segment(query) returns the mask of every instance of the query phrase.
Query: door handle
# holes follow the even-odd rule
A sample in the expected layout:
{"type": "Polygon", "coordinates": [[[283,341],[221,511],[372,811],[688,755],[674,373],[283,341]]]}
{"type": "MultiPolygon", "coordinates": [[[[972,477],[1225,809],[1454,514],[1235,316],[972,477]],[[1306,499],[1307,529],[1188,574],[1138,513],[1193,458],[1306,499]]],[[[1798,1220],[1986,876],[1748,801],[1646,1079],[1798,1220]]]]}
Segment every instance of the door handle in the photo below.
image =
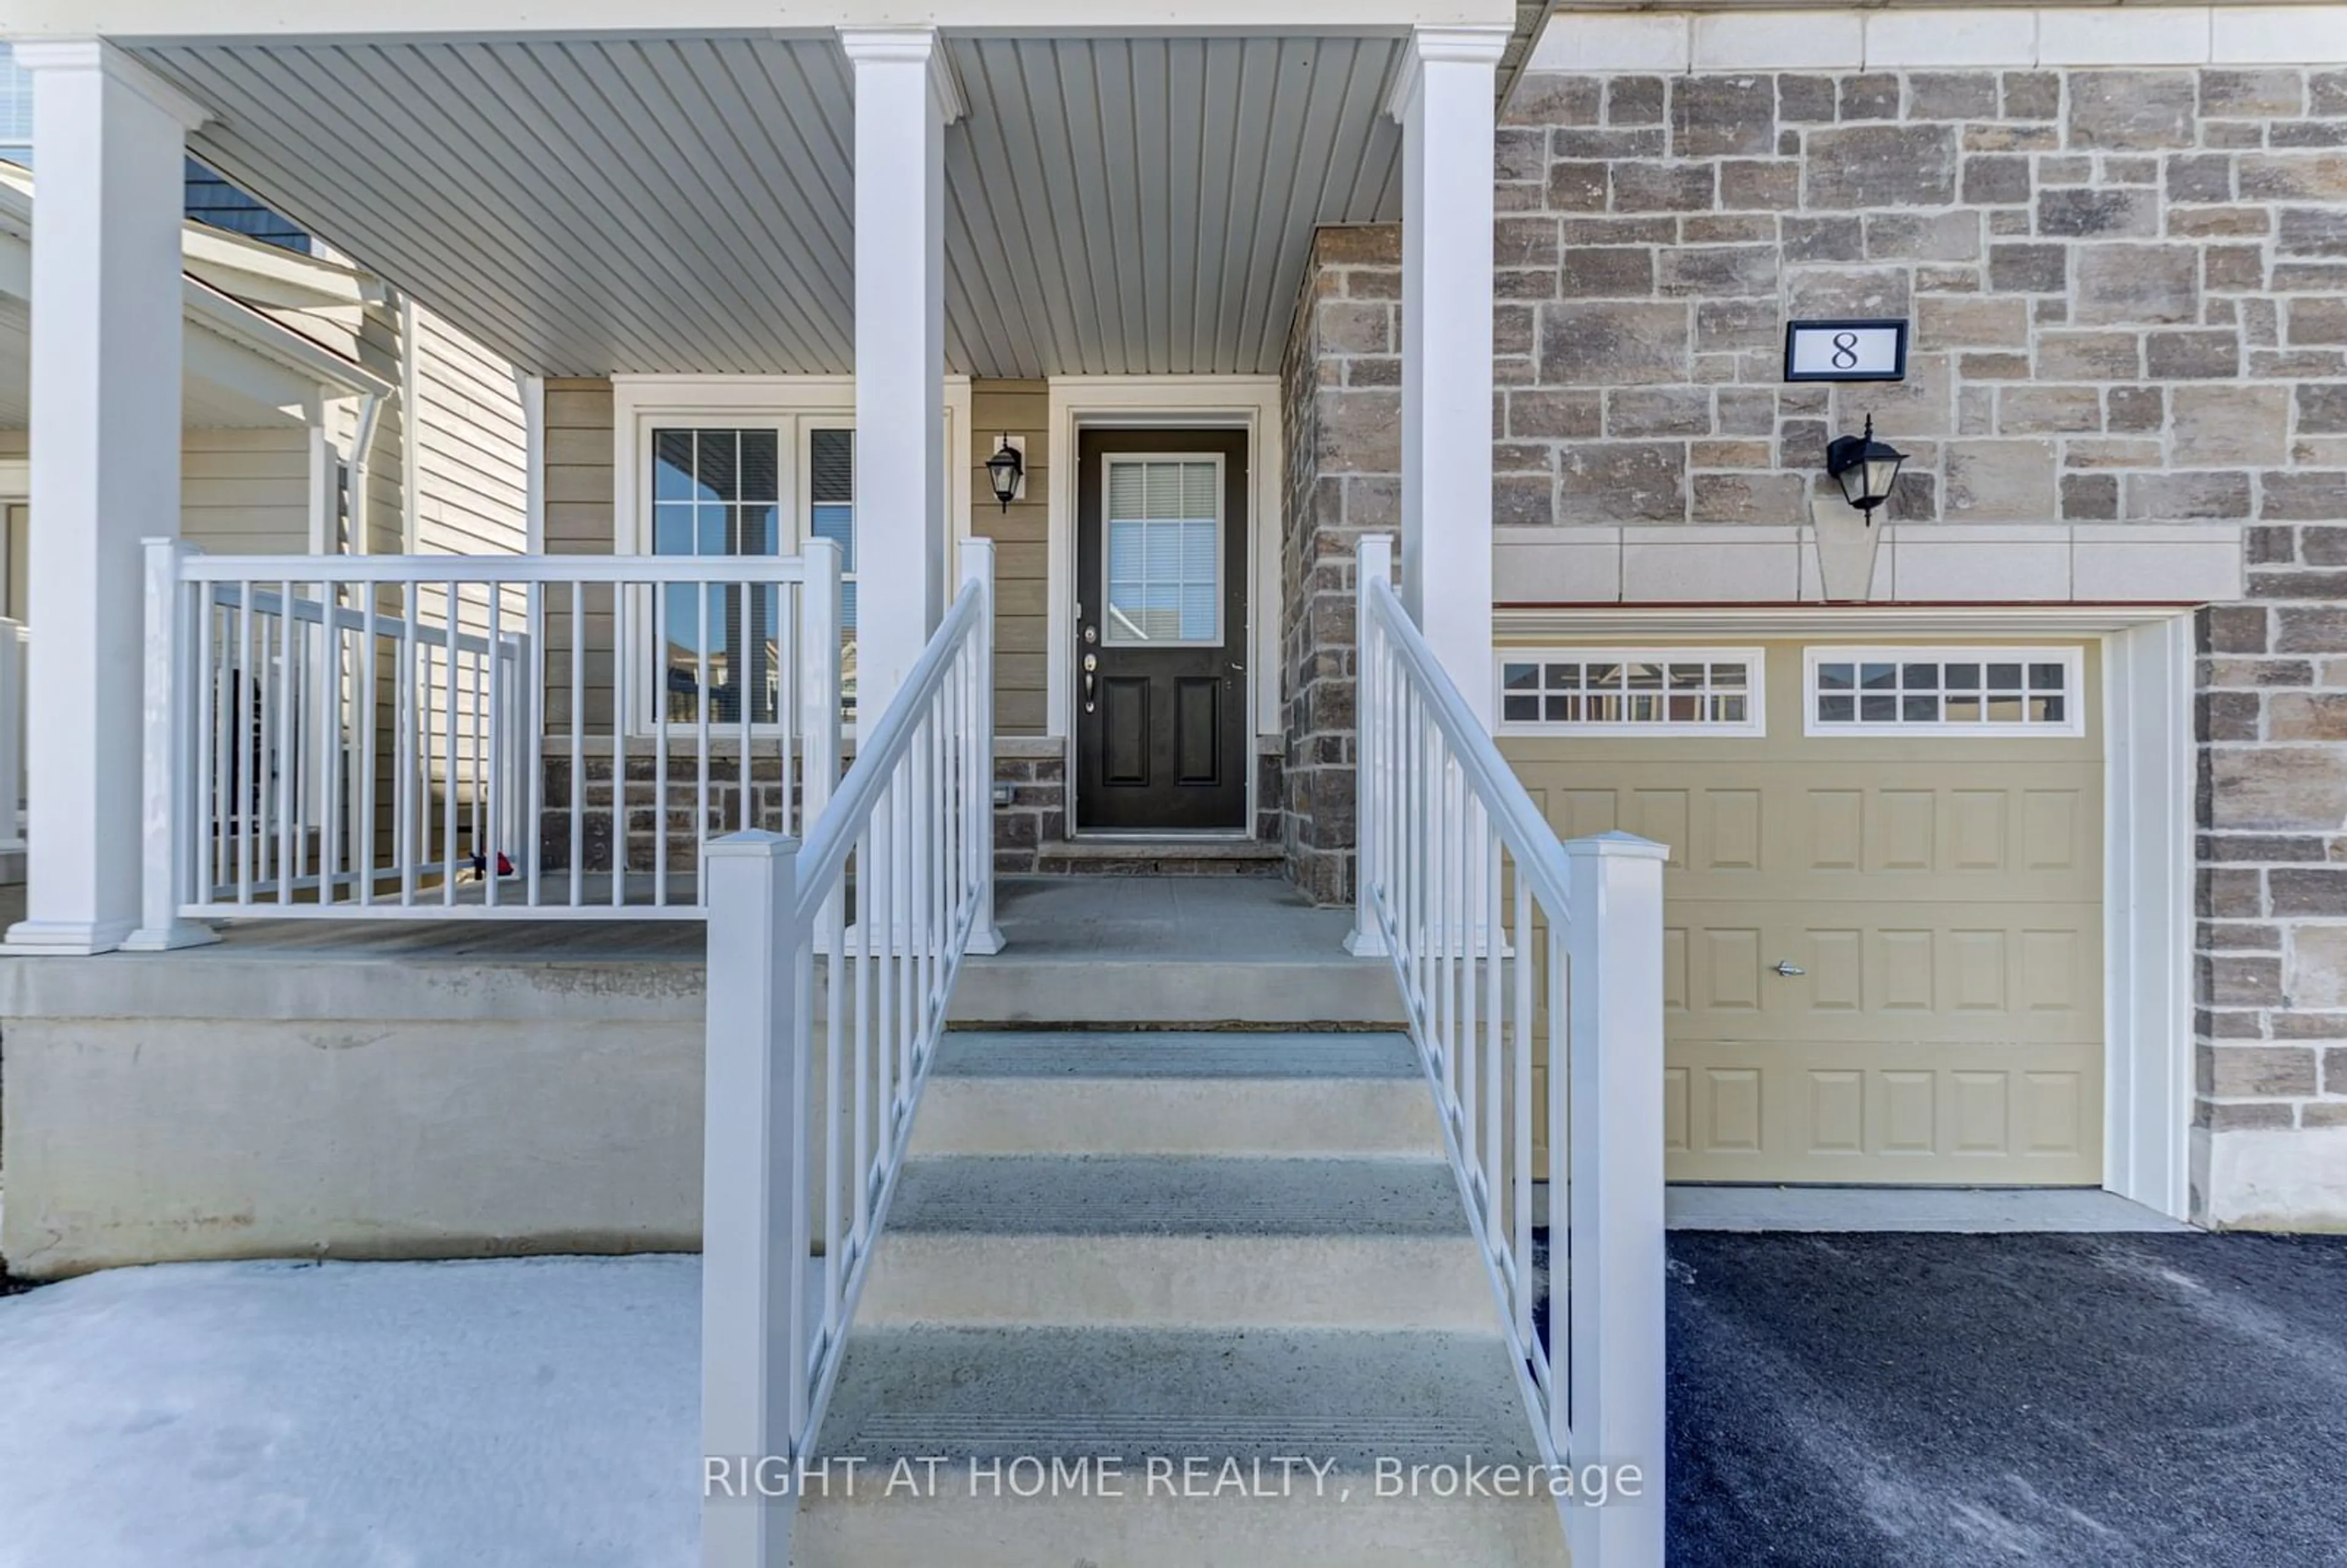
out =
{"type": "Polygon", "coordinates": [[[1805,969],[1793,964],[1788,960],[1780,959],[1772,968],[1774,972],[1781,977],[1788,978],[1799,977],[1805,974],[1805,969]]]}

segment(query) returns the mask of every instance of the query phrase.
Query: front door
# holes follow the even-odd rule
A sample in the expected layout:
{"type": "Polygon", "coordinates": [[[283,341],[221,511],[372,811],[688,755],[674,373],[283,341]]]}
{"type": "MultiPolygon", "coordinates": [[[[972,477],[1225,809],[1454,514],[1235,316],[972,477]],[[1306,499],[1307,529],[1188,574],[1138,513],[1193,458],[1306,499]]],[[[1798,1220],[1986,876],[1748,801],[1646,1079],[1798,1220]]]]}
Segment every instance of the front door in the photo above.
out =
{"type": "Polygon", "coordinates": [[[1076,647],[1078,766],[1076,823],[1079,830],[1195,832],[1243,830],[1246,824],[1245,719],[1247,433],[1242,430],[1086,430],[1080,435],[1076,647]]]}

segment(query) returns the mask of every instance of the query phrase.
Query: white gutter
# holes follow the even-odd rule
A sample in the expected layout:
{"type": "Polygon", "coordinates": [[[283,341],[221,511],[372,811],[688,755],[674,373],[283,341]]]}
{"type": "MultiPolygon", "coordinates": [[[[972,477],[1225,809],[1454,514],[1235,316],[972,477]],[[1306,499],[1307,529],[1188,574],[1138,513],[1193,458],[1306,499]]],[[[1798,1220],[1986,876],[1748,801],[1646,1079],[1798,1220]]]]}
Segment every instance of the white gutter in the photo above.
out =
{"type": "Polygon", "coordinates": [[[374,445],[381,412],[388,394],[370,392],[361,395],[354,437],[350,474],[351,554],[363,554],[372,552],[370,479],[374,445]]]}

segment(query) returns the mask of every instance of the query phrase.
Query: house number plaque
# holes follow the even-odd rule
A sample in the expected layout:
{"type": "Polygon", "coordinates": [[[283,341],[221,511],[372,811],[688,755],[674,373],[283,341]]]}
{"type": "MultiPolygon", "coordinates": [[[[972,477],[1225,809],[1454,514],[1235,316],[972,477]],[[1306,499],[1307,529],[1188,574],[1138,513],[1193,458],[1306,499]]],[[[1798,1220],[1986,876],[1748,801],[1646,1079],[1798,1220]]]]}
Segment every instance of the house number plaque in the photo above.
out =
{"type": "Polygon", "coordinates": [[[1903,380],[1908,342],[1908,323],[1893,320],[1792,321],[1787,325],[1784,377],[1785,381],[1861,382],[1903,380]]]}

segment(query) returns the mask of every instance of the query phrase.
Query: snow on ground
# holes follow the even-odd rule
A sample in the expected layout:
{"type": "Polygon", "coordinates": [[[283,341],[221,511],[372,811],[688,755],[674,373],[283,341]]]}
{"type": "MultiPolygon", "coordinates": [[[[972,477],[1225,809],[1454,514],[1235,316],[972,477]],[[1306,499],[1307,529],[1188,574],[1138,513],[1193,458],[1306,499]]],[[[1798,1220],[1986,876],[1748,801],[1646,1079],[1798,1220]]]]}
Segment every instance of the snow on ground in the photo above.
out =
{"type": "Polygon", "coordinates": [[[662,1256],[430,1263],[174,1265],[102,1273],[0,1299],[0,1566],[33,1568],[687,1568],[698,1561],[698,1258],[662,1256]]]}

